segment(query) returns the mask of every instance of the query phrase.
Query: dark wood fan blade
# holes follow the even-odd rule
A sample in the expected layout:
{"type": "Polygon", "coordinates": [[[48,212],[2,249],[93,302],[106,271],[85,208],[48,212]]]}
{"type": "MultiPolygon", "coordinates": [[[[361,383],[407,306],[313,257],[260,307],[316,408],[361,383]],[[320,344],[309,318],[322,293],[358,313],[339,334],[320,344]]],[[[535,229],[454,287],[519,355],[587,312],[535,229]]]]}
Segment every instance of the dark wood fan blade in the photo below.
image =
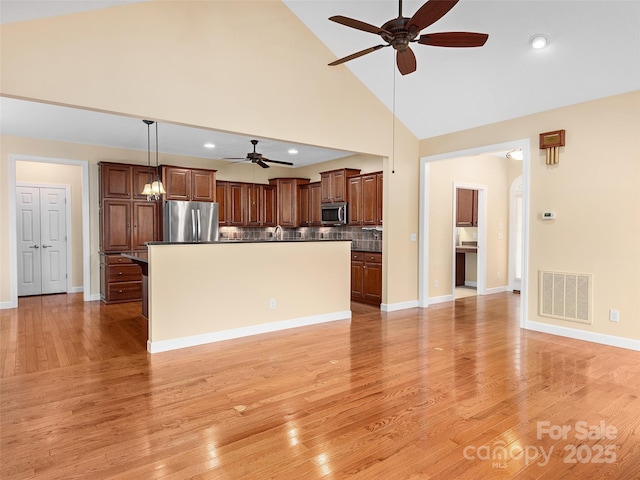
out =
{"type": "Polygon", "coordinates": [[[402,75],[406,75],[415,71],[417,66],[416,61],[415,55],[409,47],[404,50],[397,51],[396,57],[396,61],[398,69],[402,75]]]}
{"type": "Polygon", "coordinates": [[[484,45],[488,38],[488,34],[469,32],[444,32],[442,33],[434,33],[421,35],[418,41],[420,44],[443,47],[479,47],[484,45]]]}
{"type": "Polygon", "coordinates": [[[263,168],[269,168],[269,165],[268,165],[261,160],[262,159],[258,159],[254,162],[263,168]]]}
{"type": "Polygon", "coordinates": [[[390,45],[376,45],[378,46],[368,48],[364,50],[355,53],[342,58],[328,64],[330,66],[335,66],[346,62],[362,56],[377,50],[384,47],[388,46],[390,45]]]}
{"type": "Polygon", "coordinates": [[[381,35],[385,34],[391,36],[391,33],[379,27],[357,20],[347,17],[336,15],[328,19],[335,22],[352,28],[371,33],[381,35]]]}
{"type": "Polygon", "coordinates": [[[457,4],[458,0],[428,0],[411,18],[405,27],[412,33],[416,33],[436,22],[446,14],[457,4]]]}
{"type": "Polygon", "coordinates": [[[291,166],[295,165],[294,164],[290,162],[274,160],[268,159],[263,157],[262,160],[266,162],[274,163],[279,164],[291,166]]]}

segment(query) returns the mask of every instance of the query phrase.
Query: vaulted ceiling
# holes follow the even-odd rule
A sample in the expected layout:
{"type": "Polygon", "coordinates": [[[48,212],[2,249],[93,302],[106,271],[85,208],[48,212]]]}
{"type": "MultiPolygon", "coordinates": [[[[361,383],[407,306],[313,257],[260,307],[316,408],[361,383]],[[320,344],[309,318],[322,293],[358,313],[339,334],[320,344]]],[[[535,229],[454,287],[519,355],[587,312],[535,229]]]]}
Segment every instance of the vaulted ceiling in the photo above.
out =
{"type": "MultiPolygon", "coordinates": [[[[525,0],[461,0],[449,13],[422,32],[464,31],[488,33],[486,45],[478,48],[446,48],[411,44],[417,60],[417,72],[402,76],[396,71],[393,48],[384,48],[333,68],[348,68],[420,139],[431,137],[585,101],[640,89],[640,0],[565,1],[525,0]],[[531,36],[542,33],[551,40],[546,49],[534,50],[529,43],[531,36]]],[[[18,135],[27,128],[32,135],[54,135],[55,139],[130,148],[123,133],[133,119],[17,101],[2,98],[2,133],[18,135]],[[83,115],[90,115],[93,129],[66,129],[61,126],[83,124],[83,115]],[[36,126],[30,117],[46,123],[36,126]],[[69,121],[60,121],[61,116],[68,116],[69,121]]],[[[390,0],[283,0],[286,5],[337,58],[383,43],[380,36],[328,21],[329,16],[341,15],[379,26],[398,15],[398,2],[390,0]]],[[[0,7],[2,24],[123,4],[138,1],[2,0],[0,7]]],[[[215,155],[233,156],[250,150],[249,137],[202,131],[172,132],[181,126],[164,127],[163,152],[199,156],[178,142],[180,138],[208,138],[225,148],[215,155]]],[[[294,144],[264,140],[265,157],[282,158],[294,144]]],[[[309,163],[319,162],[349,154],[338,151],[305,147],[309,149],[309,163]]],[[[409,17],[425,2],[406,0],[403,4],[403,16],[409,17]]]]}

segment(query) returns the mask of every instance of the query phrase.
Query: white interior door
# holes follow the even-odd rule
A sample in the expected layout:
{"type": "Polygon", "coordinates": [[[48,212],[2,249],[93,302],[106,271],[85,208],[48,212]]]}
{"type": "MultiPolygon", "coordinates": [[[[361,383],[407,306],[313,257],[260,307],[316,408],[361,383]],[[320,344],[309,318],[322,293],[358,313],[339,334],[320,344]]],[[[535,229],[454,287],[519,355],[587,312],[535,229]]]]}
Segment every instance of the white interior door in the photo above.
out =
{"type": "Polygon", "coordinates": [[[67,278],[66,193],[65,188],[46,187],[16,186],[17,197],[18,295],[23,296],[66,292],[67,278]]]}

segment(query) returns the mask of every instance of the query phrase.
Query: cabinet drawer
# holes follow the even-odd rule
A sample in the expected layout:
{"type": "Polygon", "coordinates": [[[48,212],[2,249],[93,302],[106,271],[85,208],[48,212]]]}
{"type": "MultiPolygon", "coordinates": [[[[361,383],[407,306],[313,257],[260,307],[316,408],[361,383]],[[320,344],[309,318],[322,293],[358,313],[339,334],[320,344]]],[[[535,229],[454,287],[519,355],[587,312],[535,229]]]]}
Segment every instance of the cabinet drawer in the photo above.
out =
{"type": "Polygon", "coordinates": [[[110,284],[108,287],[108,291],[107,300],[110,304],[112,302],[131,301],[140,300],[142,296],[142,281],[137,282],[123,282],[110,284]]]}
{"type": "Polygon", "coordinates": [[[382,263],[382,255],[379,253],[365,253],[364,255],[364,259],[365,263],[382,263]]]}
{"type": "Polygon", "coordinates": [[[108,265],[107,270],[107,278],[109,283],[116,282],[120,282],[141,281],[141,270],[140,266],[130,263],[131,264],[115,265],[108,265]]]}
{"type": "Polygon", "coordinates": [[[358,261],[363,262],[364,260],[364,252],[353,252],[352,250],[351,255],[351,260],[354,261],[358,261]]]}
{"type": "Polygon", "coordinates": [[[104,263],[108,265],[119,264],[133,264],[132,260],[123,256],[119,254],[115,254],[117,255],[104,255],[104,263]]]}

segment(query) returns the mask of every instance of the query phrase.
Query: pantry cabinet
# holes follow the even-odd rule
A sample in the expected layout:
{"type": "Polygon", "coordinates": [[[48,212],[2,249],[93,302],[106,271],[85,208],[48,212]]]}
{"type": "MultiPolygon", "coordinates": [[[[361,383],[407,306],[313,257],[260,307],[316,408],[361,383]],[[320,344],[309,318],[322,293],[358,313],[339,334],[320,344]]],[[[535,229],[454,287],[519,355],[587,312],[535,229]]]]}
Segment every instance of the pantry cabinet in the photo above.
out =
{"type": "Polygon", "coordinates": [[[106,303],[114,303],[140,300],[142,293],[142,278],[140,268],[120,254],[125,252],[146,251],[146,242],[160,240],[160,203],[156,201],[149,202],[141,193],[150,176],[155,177],[155,168],[149,169],[147,166],[99,162],[99,239],[100,261],[100,288],[101,300],[106,303]]]}

